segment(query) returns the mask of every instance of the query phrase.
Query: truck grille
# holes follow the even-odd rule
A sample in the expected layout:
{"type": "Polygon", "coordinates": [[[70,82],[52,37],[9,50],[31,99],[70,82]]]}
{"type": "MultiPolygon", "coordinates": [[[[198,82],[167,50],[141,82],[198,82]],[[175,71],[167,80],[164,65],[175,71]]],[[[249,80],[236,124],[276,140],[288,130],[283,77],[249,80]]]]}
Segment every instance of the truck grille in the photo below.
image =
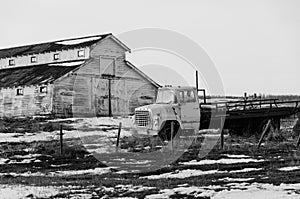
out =
{"type": "Polygon", "coordinates": [[[149,111],[143,111],[137,110],[139,111],[135,111],[135,122],[137,126],[140,126],[145,127],[149,125],[150,121],[150,116],[149,111]]]}

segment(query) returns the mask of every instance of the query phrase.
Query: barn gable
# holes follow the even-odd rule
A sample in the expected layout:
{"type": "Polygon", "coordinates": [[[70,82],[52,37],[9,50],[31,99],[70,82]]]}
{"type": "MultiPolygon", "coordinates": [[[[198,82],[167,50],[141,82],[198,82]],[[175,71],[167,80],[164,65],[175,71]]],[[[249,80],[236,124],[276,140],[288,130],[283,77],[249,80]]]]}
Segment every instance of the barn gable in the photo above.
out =
{"type": "Polygon", "coordinates": [[[101,63],[96,60],[90,60],[72,72],[72,75],[57,79],[54,83],[54,90],[53,105],[55,113],[72,114],[72,116],[79,117],[83,115],[94,116],[123,115],[128,115],[133,113],[134,109],[138,106],[149,104],[154,102],[159,85],[129,62],[125,61],[116,63],[116,75],[112,76],[100,73],[99,70],[101,63]]]}

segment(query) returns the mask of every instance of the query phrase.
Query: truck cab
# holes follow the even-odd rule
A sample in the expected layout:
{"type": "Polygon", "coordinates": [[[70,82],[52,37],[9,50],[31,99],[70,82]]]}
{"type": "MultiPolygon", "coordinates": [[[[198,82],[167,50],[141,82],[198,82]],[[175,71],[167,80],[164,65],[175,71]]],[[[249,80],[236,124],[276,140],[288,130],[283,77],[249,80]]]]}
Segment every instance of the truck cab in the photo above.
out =
{"type": "Polygon", "coordinates": [[[173,128],[174,135],[180,130],[191,130],[198,131],[200,124],[200,112],[197,89],[193,87],[178,87],[166,86],[158,89],[157,98],[154,104],[144,106],[136,108],[134,118],[135,133],[140,135],[159,136],[164,139],[169,140],[171,137],[171,128],[173,128]]]}

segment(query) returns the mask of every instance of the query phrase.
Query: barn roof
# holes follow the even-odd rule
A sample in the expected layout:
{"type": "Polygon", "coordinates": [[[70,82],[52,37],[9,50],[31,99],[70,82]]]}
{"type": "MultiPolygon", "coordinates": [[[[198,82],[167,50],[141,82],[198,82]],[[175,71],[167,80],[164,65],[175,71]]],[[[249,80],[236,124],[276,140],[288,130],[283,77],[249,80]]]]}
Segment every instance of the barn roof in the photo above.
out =
{"type": "Polygon", "coordinates": [[[79,48],[86,47],[90,46],[104,39],[109,37],[113,39],[120,45],[127,50],[131,50],[110,33],[109,34],[105,34],[76,38],[61,40],[43,43],[29,45],[16,47],[8,48],[4,49],[0,49],[0,59],[2,58],[11,57],[22,56],[32,54],[37,54],[41,53],[59,51],[69,49],[79,48]]]}
{"type": "Polygon", "coordinates": [[[132,64],[131,62],[127,61],[125,61],[126,65],[133,69],[134,70],[145,79],[156,87],[158,88],[162,86],[157,83],[143,72],[132,64]]]}
{"type": "Polygon", "coordinates": [[[0,88],[16,87],[21,86],[26,86],[42,84],[50,83],[62,76],[74,70],[84,63],[83,59],[78,61],[44,64],[32,66],[17,67],[13,68],[1,69],[0,72],[0,88]]]}
{"type": "MultiPolygon", "coordinates": [[[[7,88],[12,87],[27,86],[43,84],[51,83],[61,77],[71,72],[71,71],[75,71],[85,64],[85,60],[76,60],[78,61],[73,61],[53,63],[36,65],[11,68],[1,69],[0,72],[0,88],[7,88]]],[[[124,61],[128,66],[134,70],[146,80],[148,81],[156,87],[162,87],[140,70],[128,61],[124,61]]]]}

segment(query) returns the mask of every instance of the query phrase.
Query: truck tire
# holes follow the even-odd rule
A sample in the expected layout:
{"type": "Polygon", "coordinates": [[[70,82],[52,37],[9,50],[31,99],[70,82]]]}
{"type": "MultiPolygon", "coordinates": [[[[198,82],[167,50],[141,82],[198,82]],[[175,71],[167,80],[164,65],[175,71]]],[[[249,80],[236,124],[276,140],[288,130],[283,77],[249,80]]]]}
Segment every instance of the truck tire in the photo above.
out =
{"type": "Polygon", "coordinates": [[[159,136],[161,140],[166,141],[170,141],[171,139],[171,122],[174,122],[174,127],[173,138],[175,137],[177,133],[180,129],[179,130],[180,126],[179,123],[176,121],[167,121],[159,132],[158,135],[159,136]]]}

